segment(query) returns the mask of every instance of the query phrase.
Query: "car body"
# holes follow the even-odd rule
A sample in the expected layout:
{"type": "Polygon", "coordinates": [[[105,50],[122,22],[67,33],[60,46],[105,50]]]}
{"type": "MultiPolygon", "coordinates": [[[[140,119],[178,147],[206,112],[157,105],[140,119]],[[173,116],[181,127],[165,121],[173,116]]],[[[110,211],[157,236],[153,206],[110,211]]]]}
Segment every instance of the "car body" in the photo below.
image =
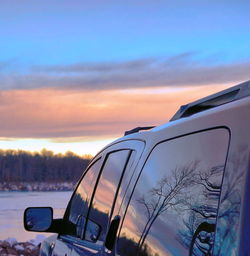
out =
{"type": "Polygon", "coordinates": [[[140,128],[128,131],[125,136],[113,142],[97,154],[86,169],[73,194],[62,220],[52,220],[50,208],[36,208],[27,208],[24,216],[25,228],[31,231],[53,232],[57,234],[48,238],[42,243],[40,255],[69,256],[89,255],[152,256],[221,255],[225,256],[242,255],[250,255],[249,237],[250,187],[250,96],[250,82],[246,82],[216,94],[181,107],[169,123],[141,132],[140,128]],[[40,225],[33,223],[36,216],[45,216],[40,225]]]}

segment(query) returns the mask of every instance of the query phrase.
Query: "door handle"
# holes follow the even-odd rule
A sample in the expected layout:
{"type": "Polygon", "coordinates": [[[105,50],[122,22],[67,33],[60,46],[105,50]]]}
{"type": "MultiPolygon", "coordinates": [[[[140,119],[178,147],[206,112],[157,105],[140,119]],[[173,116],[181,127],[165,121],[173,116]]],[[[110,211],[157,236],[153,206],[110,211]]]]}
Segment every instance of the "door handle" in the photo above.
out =
{"type": "Polygon", "coordinates": [[[116,216],[115,216],[113,220],[111,222],[106,238],[105,243],[105,247],[110,251],[112,251],[113,248],[116,240],[116,237],[119,226],[120,220],[120,216],[118,215],[116,216]]]}

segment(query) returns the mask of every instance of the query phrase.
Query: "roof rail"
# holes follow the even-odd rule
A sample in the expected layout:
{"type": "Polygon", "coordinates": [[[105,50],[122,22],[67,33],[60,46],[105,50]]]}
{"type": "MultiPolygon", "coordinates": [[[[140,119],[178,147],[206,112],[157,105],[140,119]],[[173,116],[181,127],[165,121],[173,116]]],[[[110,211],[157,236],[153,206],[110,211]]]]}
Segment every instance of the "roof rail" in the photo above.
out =
{"type": "Polygon", "coordinates": [[[185,105],[181,106],[179,110],[176,113],[170,120],[171,121],[177,120],[183,118],[183,117],[187,117],[200,112],[228,103],[234,101],[238,100],[245,97],[250,96],[250,80],[248,81],[240,84],[227,89],[217,93],[185,105]]]}
{"type": "Polygon", "coordinates": [[[142,130],[149,130],[155,127],[156,126],[149,126],[145,127],[137,127],[132,129],[128,131],[125,131],[124,136],[131,134],[136,133],[142,130]]]}

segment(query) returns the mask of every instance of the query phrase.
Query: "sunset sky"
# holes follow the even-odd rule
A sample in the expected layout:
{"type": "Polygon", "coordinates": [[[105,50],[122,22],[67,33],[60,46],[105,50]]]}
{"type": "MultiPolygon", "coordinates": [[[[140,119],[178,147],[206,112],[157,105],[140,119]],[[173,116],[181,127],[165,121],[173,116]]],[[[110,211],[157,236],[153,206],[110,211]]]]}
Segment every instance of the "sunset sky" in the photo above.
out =
{"type": "Polygon", "coordinates": [[[41,1],[27,0],[8,0],[1,3],[0,14],[1,48],[0,63],[0,149],[20,149],[38,151],[45,148],[58,152],[72,151],[78,154],[94,154],[109,142],[123,135],[125,131],[138,126],[157,125],[167,122],[180,106],[204,96],[250,79],[250,1],[246,0],[188,0],[171,1],[163,0],[128,0],[124,1],[110,0],[105,1],[61,0],[45,0],[41,1]]]}

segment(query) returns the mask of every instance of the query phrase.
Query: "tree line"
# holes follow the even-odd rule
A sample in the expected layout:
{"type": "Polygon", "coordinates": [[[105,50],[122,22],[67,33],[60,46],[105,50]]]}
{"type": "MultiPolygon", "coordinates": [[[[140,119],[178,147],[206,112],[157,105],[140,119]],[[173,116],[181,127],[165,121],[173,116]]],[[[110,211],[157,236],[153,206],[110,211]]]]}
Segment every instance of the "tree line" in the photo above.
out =
{"type": "Polygon", "coordinates": [[[89,163],[91,159],[91,156],[87,155],[81,157],[69,151],[64,154],[56,154],[48,150],[44,149],[40,152],[31,152],[20,150],[0,150],[0,182],[67,182],[75,182],[79,179],[89,163]]]}

